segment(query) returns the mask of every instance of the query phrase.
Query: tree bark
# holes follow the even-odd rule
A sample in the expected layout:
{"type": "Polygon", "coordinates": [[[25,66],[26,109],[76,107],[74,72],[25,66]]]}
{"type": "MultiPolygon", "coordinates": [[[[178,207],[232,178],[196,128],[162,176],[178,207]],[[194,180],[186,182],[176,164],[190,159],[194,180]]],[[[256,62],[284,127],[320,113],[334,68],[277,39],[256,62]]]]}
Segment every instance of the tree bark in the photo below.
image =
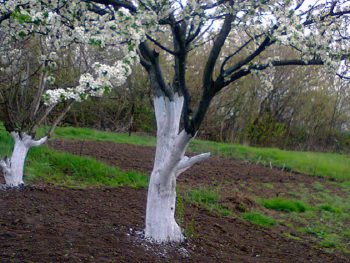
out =
{"type": "Polygon", "coordinates": [[[208,158],[210,154],[202,154],[190,158],[184,155],[192,136],[184,130],[179,133],[179,129],[184,99],[176,93],[172,102],[167,98],[162,96],[154,98],[154,102],[157,124],[157,141],[155,161],[153,170],[151,174],[147,200],[145,237],[158,243],[169,242],[179,242],[183,241],[184,237],[180,228],[175,219],[176,197],[176,180],[179,175],[193,165],[208,158]]]}
{"type": "Polygon", "coordinates": [[[47,141],[47,136],[37,141],[33,140],[31,136],[25,133],[11,132],[11,135],[15,142],[14,148],[12,154],[11,158],[5,158],[0,161],[0,166],[3,172],[5,180],[7,186],[12,187],[17,187],[24,184],[23,179],[23,173],[25,161],[28,152],[30,148],[41,145],[47,141]]]}

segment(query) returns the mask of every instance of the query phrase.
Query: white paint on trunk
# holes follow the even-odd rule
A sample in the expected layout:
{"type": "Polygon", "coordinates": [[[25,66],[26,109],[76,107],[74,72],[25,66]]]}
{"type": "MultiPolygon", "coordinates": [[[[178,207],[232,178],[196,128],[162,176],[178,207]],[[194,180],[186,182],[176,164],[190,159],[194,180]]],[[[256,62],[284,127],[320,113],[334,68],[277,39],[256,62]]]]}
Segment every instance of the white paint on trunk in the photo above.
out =
{"type": "Polygon", "coordinates": [[[184,238],[181,229],[175,219],[176,197],[176,179],[182,172],[188,169],[195,164],[210,157],[209,153],[203,154],[189,158],[185,154],[187,148],[191,138],[191,136],[184,130],[179,133],[179,129],[183,104],[183,97],[175,94],[173,102],[164,97],[158,97],[154,98],[154,104],[157,123],[157,142],[155,160],[148,191],[146,215],[146,221],[145,236],[153,241],[158,243],[167,242],[181,242],[184,238]]]}
{"type": "Polygon", "coordinates": [[[2,169],[5,178],[6,186],[13,187],[17,187],[24,183],[23,180],[23,173],[25,161],[28,152],[30,148],[41,145],[47,141],[47,136],[37,141],[33,140],[31,136],[25,133],[11,132],[11,135],[15,142],[14,147],[11,158],[6,158],[0,161],[0,165],[2,169]]]}

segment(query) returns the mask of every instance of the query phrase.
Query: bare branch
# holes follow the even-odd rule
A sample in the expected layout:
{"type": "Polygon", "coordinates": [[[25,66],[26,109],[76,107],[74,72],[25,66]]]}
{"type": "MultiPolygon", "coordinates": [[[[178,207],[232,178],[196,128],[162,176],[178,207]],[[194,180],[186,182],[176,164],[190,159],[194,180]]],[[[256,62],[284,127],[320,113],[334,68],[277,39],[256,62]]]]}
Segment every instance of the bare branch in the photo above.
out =
{"type": "Polygon", "coordinates": [[[211,153],[207,152],[209,153],[205,153],[201,154],[191,157],[184,156],[177,166],[176,169],[177,169],[177,173],[178,175],[190,168],[194,165],[207,159],[211,156],[211,153]]]}
{"type": "Polygon", "coordinates": [[[147,35],[147,39],[148,39],[153,43],[159,47],[163,50],[171,54],[172,55],[176,55],[176,53],[163,45],[153,38],[151,36],[147,35]]]}

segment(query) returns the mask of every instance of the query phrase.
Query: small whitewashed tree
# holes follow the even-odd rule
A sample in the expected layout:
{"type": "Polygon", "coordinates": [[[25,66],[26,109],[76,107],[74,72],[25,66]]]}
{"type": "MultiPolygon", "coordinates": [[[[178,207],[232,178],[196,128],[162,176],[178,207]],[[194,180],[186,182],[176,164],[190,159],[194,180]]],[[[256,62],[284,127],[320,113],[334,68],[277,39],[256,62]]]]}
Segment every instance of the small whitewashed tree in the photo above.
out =
{"type": "Polygon", "coordinates": [[[143,8],[154,11],[157,15],[160,27],[158,32],[147,35],[147,39],[139,47],[141,62],[148,73],[154,93],[154,104],[157,122],[157,138],[156,155],[149,186],[147,202],[145,236],[156,242],[180,242],[184,238],[181,230],[175,220],[176,190],[176,181],[181,173],[195,164],[208,158],[208,153],[188,158],[185,154],[188,144],[197,132],[212,100],[222,89],[251,74],[257,74],[265,84],[269,85],[269,76],[266,72],[274,67],[318,65],[325,66],[335,74],[344,75],[346,69],[341,73],[337,71],[341,62],[345,64],[349,57],[349,21],[350,9],[349,2],[344,0],[311,1],[295,0],[282,1],[278,0],[235,0],[201,1],[197,0],[179,1],[163,0],[159,1],[145,0],[133,5],[130,1],[111,1],[99,1],[111,5],[115,8],[128,8],[132,13],[143,8]],[[192,105],[187,83],[192,73],[188,69],[188,56],[196,47],[211,41],[212,47],[205,62],[201,84],[202,94],[196,109],[192,110],[192,105]],[[274,57],[268,56],[266,51],[277,46],[285,46],[295,50],[296,56],[274,57]],[[165,55],[168,60],[173,62],[173,76],[171,80],[167,80],[161,66],[159,55],[165,55]],[[223,47],[235,41],[235,34],[240,34],[238,47],[234,52],[226,54],[223,47]],[[162,41],[162,34],[170,34],[173,43],[162,41]]]}
{"type": "Polygon", "coordinates": [[[28,150],[32,147],[39,146],[46,142],[48,137],[53,129],[69,108],[72,102],[70,101],[63,106],[61,112],[57,115],[53,121],[52,126],[47,135],[38,140],[35,140],[35,134],[37,127],[54,109],[56,105],[49,107],[43,105],[41,95],[53,81],[53,73],[54,73],[52,60],[45,55],[44,43],[28,39],[24,42],[16,43],[7,46],[8,53],[3,50],[0,65],[0,107],[2,120],[6,129],[11,135],[14,141],[14,148],[11,157],[0,160],[0,165],[2,169],[7,186],[18,186],[23,184],[23,169],[25,160],[28,150]]]}
{"type": "Polygon", "coordinates": [[[11,0],[9,1],[0,1],[0,33],[2,37],[2,44],[0,48],[2,77],[0,93],[6,128],[15,141],[13,152],[11,157],[0,161],[7,187],[16,187],[23,184],[23,169],[27,153],[31,147],[38,146],[46,142],[55,127],[71,107],[73,102],[84,100],[91,96],[100,97],[112,87],[119,87],[123,85],[130,74],[132,65],[138,60],[136,49],[143,36],[143,23],[152,24],[152,15],[147,22],[143,14],[131,16],[130,12],[124,8],[114,9],[105,5],[89,3],[82,1],[55,1],[11,0]],[[83,74],[70,84],[58,85],[55,81],[55,70],[61,59],[57,54],[70,49],[74,56],[78,57],[77,43],[83,51],[89,45],[97,46],[104,49],[115,49],[124,54],[121,59],[115,58],[112,65],[89,61],[83,70],[79,69],[83,74]],[[36,140],[35,135],[37,127],[55,111],[59,111],[58,116],[52,122],[52,126],[43,138],[36,140]],[[40,61],[32,64],[30,59],[37,60],[32,51],[26,52],[24,47],[35,38],[40,38],[41,48],[40,61]]]}

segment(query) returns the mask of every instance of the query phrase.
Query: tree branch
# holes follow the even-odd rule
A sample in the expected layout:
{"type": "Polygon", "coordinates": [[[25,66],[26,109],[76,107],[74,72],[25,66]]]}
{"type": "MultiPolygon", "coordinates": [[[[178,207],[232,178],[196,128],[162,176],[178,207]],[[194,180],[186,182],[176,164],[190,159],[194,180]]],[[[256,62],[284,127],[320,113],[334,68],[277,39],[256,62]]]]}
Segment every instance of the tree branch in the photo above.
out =
{"type": "Polygon", "coordinates": [[[194,165],[207,159],[211,156],[211,153],[207,152],[209,153],[205,153],[201,154],[191,157],[184,156],[178,164],[176,168],[177,169],[177,173],[178,175],[190,168],[194,165]]]}
{"type": "Polygon", "coordinates": [[[156,40],[152,38],[152,37],[147,34],[146,37],[147,35],[147,39],[148,39],[153,43],[159,47],[163,50],[171,54],[172,55],[176,55],[176,53],[163,45],[156,40]]]}
{"type": "Polygon", "coordinates": [[[220,91],[223,88],[227,86],[231,83],[243,77],[248,75],[254,70],[263,70],[271,66],[279,67],[282,66],[286,66],[297,65],[301,66],[316,65],[322,65],[325,63],[320,59],[316,59],[308,61],[298,60],[297,59],[293,60],[271,61],[270,63],[253,65],[245,69],[240,70],[231,75],[229,79],[221,83],[216,85],[216,92],[220,91]]]}

